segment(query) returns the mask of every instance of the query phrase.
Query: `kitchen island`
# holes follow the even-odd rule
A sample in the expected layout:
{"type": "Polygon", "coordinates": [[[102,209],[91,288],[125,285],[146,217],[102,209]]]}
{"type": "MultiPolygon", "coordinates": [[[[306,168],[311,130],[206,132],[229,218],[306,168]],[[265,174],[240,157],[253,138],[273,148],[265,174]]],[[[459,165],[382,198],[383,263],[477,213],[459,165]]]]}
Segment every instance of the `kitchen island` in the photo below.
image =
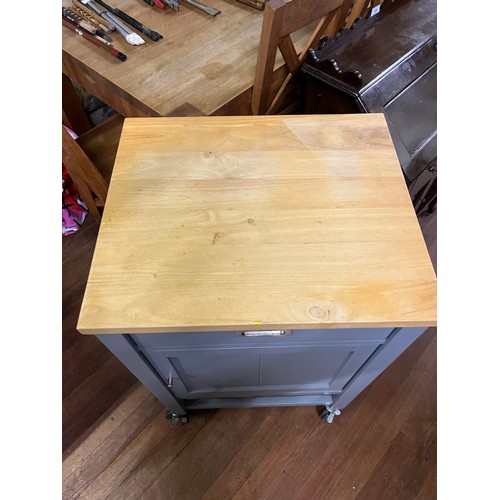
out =
{"type": "Polygon", "coordinates": [[[96,335],[166,407],[169,420],[184,420],[188,410],[224,407],[318,405],[329,422],[430,326],[436,325],[436,279],[383,113],[339,115],[163,118],[129,118],[125,121],[78,324],[81,334],[96,335]]]}

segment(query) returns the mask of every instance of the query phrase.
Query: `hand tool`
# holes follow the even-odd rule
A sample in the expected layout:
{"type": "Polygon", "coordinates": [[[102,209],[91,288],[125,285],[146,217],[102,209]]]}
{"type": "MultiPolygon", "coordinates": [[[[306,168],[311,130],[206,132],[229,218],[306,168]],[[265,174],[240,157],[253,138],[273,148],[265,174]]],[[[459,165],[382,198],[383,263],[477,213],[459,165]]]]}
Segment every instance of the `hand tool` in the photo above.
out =
{"type": "Polygon", "coordinates": [[[79,16],[77,13],[70,9],[62,7],[62,13],[63,17],[84,29],[93,35],[98,37],[107,43],[111,44],[112,40],[110,36],[105,33],[100,29],[97,28],[88,21],[79,16]]]}
{"type": "Polygon", "coordinates": [[[116,30],[123,36],[124,36],[128,43],[135,45],[141,45],[146,42],[138,35],[131,30],[125,25],[113,14],[106,9],[105,10],[91,0],[79,0],[80,3],[90,8],[101,17],[115,26],[116,30]]]}
{"type": "Polygon", "coordinates": [[[104,24],[102,23],[92,15],[94,11],[86,7],[77,0],[72,0],[73,7],[77,13],[78,13],[92,24],[107,33],[110,33],[115,30],[115,26],[110,23],[108,23],[103,20],[104,24]]]}
{"type": "Polygon", "coordinates": [[[118,59],[123,62],[127,59],[126,55],[115,48],[102,42],[95,37],[89,33],[85,31],[78,26],[63,18],[61,23],[66,27],[93,44],[105,50],[118,59]]]}
{"type": "Polygon", "coordinates": [[[147,27],[138,21],[121,10],[117,8],[109,6],[102,0],[94,0],[115,15],[154,41],[160,40],[163,36],[147,27]]]}
{"type": "Polygon", "coordinates": [[[84,9],[82,5],[78,5],[78,0],[72,0],[73,5],[72,5],[71,9],[83,18],[88,22],[97,28],[108,34],[114,30],[114,25],[113,27],[109,27],[101,23],[86,10],[84,9]]]}
{"type": "Polygon", "coordinates": [[[199,9],[212,16],[215,16],[221,12],[221,11],[215,8],[209,6],[202,3],[197,0],[182,0],[185,2],[190,5],[199,9]]]}
{"type": "Polygon", "coordinates": [[[173,9],[174,10],[179,11],[179,5],[178,0],[160,0],[164,5],[173,9]]]}

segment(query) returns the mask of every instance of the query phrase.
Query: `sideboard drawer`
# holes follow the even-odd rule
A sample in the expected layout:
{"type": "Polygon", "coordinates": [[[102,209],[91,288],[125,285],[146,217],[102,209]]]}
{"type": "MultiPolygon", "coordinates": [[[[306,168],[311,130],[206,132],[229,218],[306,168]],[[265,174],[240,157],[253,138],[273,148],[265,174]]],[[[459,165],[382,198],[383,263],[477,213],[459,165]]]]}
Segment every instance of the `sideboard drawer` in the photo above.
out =
{"type": "Polygon", "coordinates": [[[217,349],[223,346],[229,346],[237,348],[243,348],[251,346],[275,346],[333,343],[339,342],[346,343],[383,343],[394,328],[348,328],[346,329],[320,329],[286,330],[284,335],[276,335],[274,331],[267,332],[263,331],[261,335],[244,335],[242,331],[200,332],[187,332],[156,334],[134,334],[129,336],[141,351],[165,350],[169,348],[198,349],[217,349]]]}

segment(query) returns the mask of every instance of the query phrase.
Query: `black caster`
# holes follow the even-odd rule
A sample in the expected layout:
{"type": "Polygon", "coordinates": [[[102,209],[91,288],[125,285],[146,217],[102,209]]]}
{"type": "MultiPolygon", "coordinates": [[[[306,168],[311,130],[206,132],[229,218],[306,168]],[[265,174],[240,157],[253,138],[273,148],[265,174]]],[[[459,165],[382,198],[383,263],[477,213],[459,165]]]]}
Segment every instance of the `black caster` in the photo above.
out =
{"type": "Polygon", "coordinates": [[[188,423],[188,419],[187,415],[177,415],[167,410],[165,413],[165,417],[168,422],[172,424],[176,424],[179,422],[184,423],[188,423]]]}

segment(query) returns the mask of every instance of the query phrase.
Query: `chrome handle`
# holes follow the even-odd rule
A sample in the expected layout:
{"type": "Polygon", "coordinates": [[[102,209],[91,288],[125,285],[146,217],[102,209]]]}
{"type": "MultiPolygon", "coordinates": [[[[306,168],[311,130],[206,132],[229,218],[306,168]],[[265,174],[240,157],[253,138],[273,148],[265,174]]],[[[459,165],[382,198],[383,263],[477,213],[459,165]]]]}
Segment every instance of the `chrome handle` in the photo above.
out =
{"type": "Polygon", "coordinates": [[[172,376],[170,376],[167,383],[167,387],[169,388],[173,388],[173,381],[172,376]]]}
{"type": "Polygon", "coordinates": [[[253,331],[244,331],[239,333],[239,335],[246,337],[255,337],[274,336],[278,336],[291,335],[291,330],[264,330],[266,331],[259,330],[255,330],[253,331]]]}

